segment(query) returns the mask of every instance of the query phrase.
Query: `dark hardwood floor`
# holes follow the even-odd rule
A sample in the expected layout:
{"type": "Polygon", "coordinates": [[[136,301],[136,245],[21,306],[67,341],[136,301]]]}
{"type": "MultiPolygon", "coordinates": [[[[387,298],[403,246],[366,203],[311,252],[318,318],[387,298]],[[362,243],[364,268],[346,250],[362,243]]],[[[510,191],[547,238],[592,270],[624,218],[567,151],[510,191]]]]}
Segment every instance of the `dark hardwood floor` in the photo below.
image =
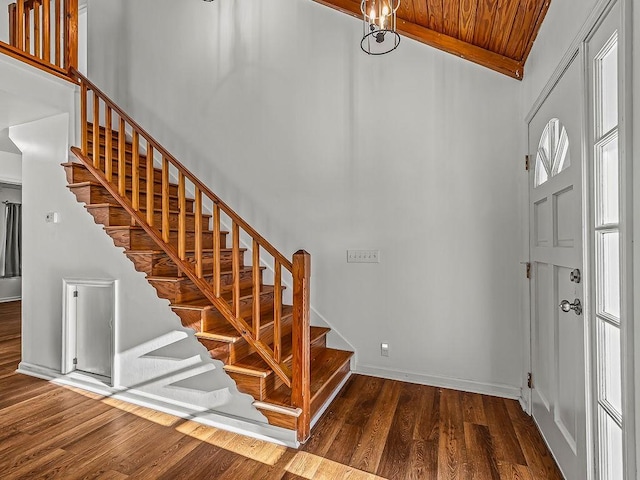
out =
{"type": "Polygon", "coordinates": [[[515,401],[356,375],[352,377],[313,431],[311,439],[298,451],[216,429],[93,394],[13,373],[20,359],[20,303],[0,304],[0,478],[5,479],[126,479],[228,479],[251,480],[336,479],[441,480],[446,479],[529,480],[562,479],[560,474],[536,427],[515,401]]]}

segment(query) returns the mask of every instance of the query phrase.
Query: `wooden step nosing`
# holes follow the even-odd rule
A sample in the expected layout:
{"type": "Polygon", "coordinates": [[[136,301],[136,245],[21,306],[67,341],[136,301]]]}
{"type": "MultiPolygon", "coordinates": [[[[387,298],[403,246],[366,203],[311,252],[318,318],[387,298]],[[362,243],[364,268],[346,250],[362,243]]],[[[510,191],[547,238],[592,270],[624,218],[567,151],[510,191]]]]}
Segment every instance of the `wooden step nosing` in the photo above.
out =
{"type": "Polygon", "coordinates": [[[277,413],[298,418],[302,413],[302,409],[294,407],[287,407],[266,402],[262,401],[254,401],[253,404],[257,409],[266,410],[277,413]]]}
{"type": "Polygon", "coordinates": [[[233,373],[237,373],[249,376],[265,378],[271,374],[273,370],[261,370],[243,367],[236,365],[228,364],[223,367],[225,371],[233,373]]]}
{"type": "Polygon", "coordinates": [[[210,340],[219,342],[224,343],[234,344],[238,342],[243,338],[238,332],[238,336],[223,335],[207,332],[199,332],[194,335],[198,338],[201,338],[206,340],[210,340]]]}

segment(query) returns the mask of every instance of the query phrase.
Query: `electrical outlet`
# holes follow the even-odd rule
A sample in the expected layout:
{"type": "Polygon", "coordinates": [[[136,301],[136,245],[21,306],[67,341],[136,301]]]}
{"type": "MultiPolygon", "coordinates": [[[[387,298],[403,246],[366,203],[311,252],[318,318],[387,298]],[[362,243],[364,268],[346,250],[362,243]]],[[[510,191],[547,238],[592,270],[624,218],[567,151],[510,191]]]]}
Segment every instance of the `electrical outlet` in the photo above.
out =
{"type": "Polygon", "coordinates": [[[347,250],[347,263],[380,263],[380,250],[347,250]]]}
{"type": "Polygon", "coordinates": [[[49,212],[46,214],[45,221],[48,223],[59,223],[59,216],[57,212],[49,212]]]}
{"type": "Polygon", "coordinates": [[[381,356],[388,357],[389,357],[389,344],[387,343],[381,343],[381,356]]]}

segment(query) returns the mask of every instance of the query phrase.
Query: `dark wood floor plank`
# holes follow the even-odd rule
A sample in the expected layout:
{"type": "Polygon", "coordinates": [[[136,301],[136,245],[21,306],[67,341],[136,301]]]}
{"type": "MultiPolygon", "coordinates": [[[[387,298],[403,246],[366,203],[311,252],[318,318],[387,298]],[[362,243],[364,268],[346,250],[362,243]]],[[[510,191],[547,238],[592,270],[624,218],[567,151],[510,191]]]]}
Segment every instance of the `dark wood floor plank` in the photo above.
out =
{"type": "Polygon", "coordinates": [[[440,399],[440,426],[438,448],[438,480],[460,480],[469,478],[467,470],[467,456],[464,433],[464,427],[461,396],[461,392],[446,389],[442,389],[440,399]]]}
{"type": "Polygon", "coordinates": [[[465,422],[472,423],[478,425],[487,425],[487,422],[483,404],[482,395],[466,392],[462,392],[463,412],[463,417],[465,422]]]}
{"type": "Polygon", "coordinates": [[[561,476],[535,424],[520,408],[518,402],[377,378],[353,375],[317,424],[309,441],[298,451],[224,431],[102,396],[15,373],[20,357],[20,305],[0,304],[0,357],[8,363],[0,365],[0,478],[9,480],[42,478],[67,480],[86,479],[189,479],[198,478],[268,480],[430,480],[441,479],[560,480],[561,476]]]}
{"type": "Polygon", "coordinates": [[[513,425],[506,408],[505,400],[497,397],[484,397],[483,402],[491,435],[493,440],[497,460],[509,463],[526,466],[527,464],[524,454],[513,425]]]}
{"type": "Polygon", "coordinates": [[[363,430],[361,438],[349,464],[360,470],[371,473],[375,473],[378,467],[397,405],[400,396],[401,384],[395,381],[385,382],[371,414],[363,430]]]}
{"type": "Polygon", "coordinates": [[[378,469],[376,473],[385,478],[404,478],[409,465],[409,458],[411,451],[411,446],[417,417],[419,413],[418,408],[420,404],[420,386],[410,384],[402,388],[396,409],[378,469]]]}
{"type": "Polygon", "coordinates": [[[500,480],[500,475],[498,465],[496,460],[491,435],[487,426],[464,422],[465,442],[467,452],[469,476],[470,480],[500,480]]]}
{"type": "Polygon", "coordinates": [[[561,480],[562,476],[541,435],[533,419],[524,413],[517,402],[513,401],[506,401],[506,406],[509,417],[512,422],[520,445],[524,454],[529,470],[539,476],[551,479],[557,479],[561,480]]]}

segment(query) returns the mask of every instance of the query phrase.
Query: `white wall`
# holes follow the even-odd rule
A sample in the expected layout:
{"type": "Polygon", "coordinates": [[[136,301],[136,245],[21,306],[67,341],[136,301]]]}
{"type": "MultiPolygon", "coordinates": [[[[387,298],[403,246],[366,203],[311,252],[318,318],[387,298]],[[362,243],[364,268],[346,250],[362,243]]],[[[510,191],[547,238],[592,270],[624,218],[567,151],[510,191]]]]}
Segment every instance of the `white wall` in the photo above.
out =
{"type": "Polygon", "coordinates": [[[395,53],[377,59],[360,52],[361,22],[310,1],[261,0],[206,2],[92,0],[89,10],[89,76],[126,107],[142,125],[287,255],[302,247],[312,254],[312,306],[356,348],[358,370],[517,396],[522,382],[522,348],[516,276],[524,273],[518,263],[519,216],[513,179],[522,165],[517,126],[521,117],[519,82],[404,38],[395,53]],[[383,261],[377,265],[346,264],[347,248],[380,248],[383,261]],[[391,344],[389,359],[379,356],[382,340],[391,344]]]}
{"type": "Polygon", "coordinates": [[[595,6],[599,0],[553,0],[539,32],[525,66],[525,75],[523,81],[523,95],[524,117],[528,112],[564,56],[595,6]]]}
{"type": "Polygon", "coordinates": [[[8,5],[15,2],[15,0],[0,0],[0,41],[7,43],[9,43],[9,26],[8,5]]]}
{"type": "Polygon", "coordinates": [[[22,174],[21,170],[22,168],[21,155],[14,153],[0,150],[0,182],[12,184],[21,184],[22,180],[22,174]]]}

